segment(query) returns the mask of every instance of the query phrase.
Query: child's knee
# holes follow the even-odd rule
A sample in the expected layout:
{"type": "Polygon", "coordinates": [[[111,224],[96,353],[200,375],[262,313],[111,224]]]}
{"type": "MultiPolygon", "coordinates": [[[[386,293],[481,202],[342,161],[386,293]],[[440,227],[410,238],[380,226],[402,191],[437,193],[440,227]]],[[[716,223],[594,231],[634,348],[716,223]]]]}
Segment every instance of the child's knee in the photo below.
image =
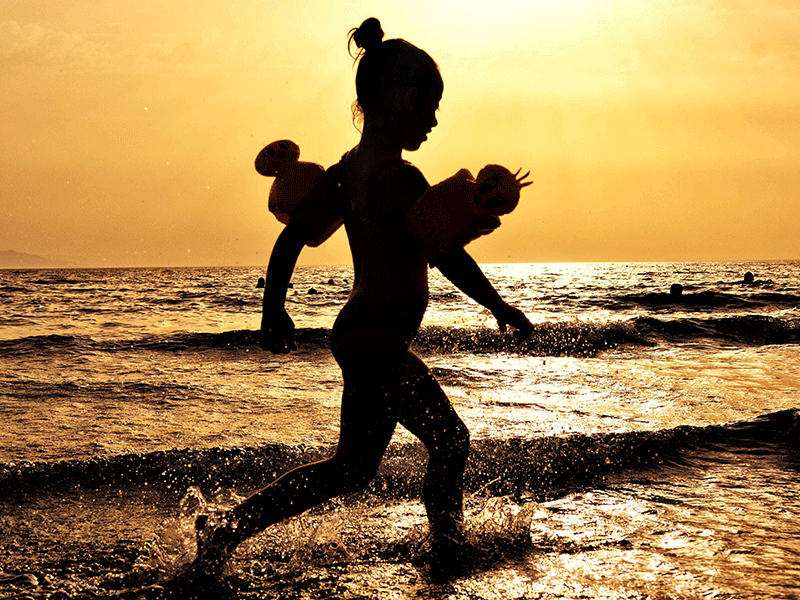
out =
{"type": "Polygon", "coordinates": [[[334,476],[338,478],[342,494],[360,491],[370,483],[371,483],[377,474],[379,462],[376,464],[372,461],[355,461],[351,462],[345,462],[340,465],[337,475],[334,476]]]}
{"type": "Polygon", "coordinates": [[[429,447],[428,449],[434,459],[441,463],[462,467],[466,464],[470,450],[470,436],[468,428],[460,421],[447,430],[447,436],[441,441],[444,443],[438,443],[433,447],[429,447]]]}
{"type": "Polygon", "coordinates": [[[470,450],[470,434],[468,428],[461,422],[456,429],[451,443],[453,458],[461,463],[466,463],[470,450]]]}

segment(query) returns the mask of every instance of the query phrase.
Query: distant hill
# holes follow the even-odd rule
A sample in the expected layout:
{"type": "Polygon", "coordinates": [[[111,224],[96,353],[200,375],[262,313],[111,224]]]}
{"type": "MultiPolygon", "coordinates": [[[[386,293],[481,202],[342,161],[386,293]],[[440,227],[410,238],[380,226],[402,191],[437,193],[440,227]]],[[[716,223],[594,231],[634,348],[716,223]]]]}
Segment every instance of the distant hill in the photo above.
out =
{"type": "Polygon", "coordinates": [[[61,268],[73,266],[68,262],[51,260],[40,256],[24,253],[17,252],[13,250],[0,251],[0,269],[15,269],[38,268],[61,268]]]}

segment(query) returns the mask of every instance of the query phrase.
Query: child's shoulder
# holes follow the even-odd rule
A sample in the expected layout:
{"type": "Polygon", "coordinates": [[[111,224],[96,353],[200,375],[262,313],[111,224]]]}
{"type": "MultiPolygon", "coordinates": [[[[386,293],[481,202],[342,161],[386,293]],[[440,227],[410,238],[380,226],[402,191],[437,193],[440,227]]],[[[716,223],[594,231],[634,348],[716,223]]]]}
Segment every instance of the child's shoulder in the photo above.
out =
{"type": "Polygon", "coordinates": [[[371,177],[370,188],[370,194],[396,198],[404,204],[410,202],[416,201],[430,186],[423,174],[416,166],[409,162],[401,159],[391,159],[383,162],[376,166],[371,177]]]}

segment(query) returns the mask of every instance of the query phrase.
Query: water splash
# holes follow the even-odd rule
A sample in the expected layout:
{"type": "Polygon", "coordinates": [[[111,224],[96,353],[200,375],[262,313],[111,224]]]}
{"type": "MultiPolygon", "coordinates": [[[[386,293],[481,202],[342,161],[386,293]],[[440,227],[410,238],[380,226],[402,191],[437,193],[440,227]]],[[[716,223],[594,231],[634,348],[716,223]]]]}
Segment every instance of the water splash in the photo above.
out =
{"type": "Polygon", "coordinates": [[[500,540],[516,543],[528,543],[531,539],[531,525],[534,520],[547,518],[549,511],[539,503],[531,502],[521,505],[515,502],[508,496],[489,498],[478,512],[468,520],[467,538],[477,544],[500,540]]]}
{"type": "Polygon", "coordinates": [[[193,561],[196,555],[197,548],[194,521],[199,514],[207,509],[207,503],[201,491],[195,487],[191,487],[180,501],[178,514],[174,517],[168,519],[160,524],[153,537],[145,544],[142,555],[134,562],[134,572],[144,575],[157,575],[169,576],[174,575],[193,561]]]}
{"type": "Polygon", "coordinates": [[[344,518],[340,515],[335,514],[326,518],[322,518],[298,529],[301,532],[311,526],[306,538],[297,548],[287,566],[287,570],[292,571],[299,570],[308,565],[321,566],[345,561],[350,558],[350,554],[345,545],[343,535],[344,518]]]}
{"type": "Polygon", "coordinates": [[[189,487],[186,493],[180,500],[176,516],[167,519],[158,526],[153,537],[144,546],[142,552],[133,565],[133,572],[138,575],[140,581],[168,579],[184,572],[197,556],[197,533],[194,524],[200,514],[210,515],[212,519],[217,514],[238,503],[242,499],[232,491],[228,491],[223,495],[216,496],[212,501],[207,500],[200,489],[196,487],[189,487]]]}

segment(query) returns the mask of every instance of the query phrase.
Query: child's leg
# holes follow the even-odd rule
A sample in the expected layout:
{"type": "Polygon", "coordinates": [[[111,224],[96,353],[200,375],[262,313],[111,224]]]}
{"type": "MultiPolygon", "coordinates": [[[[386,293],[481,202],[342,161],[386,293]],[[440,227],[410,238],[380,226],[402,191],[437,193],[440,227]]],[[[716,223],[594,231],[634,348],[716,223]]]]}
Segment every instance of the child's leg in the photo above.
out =
{"type": "Polygon", "coordinates": [[[386,448],[390,441],[398,419],[401,384],[406,372],[405,357],[398,361],[398,353],[380,355],[374,348],[365,356],[361,348],[350,348],[338,352],[345,380],[342,400],[340,434],[337,451],[331,458],[294,468],[225,514],[227,525],[212,534],[212,543],[230,551],[245,539],[281,520],[298,514],[332,497],[360,489],[374,478],[386,448]]]}
{"type": "Polygon", "coordinates": [[[423,362],[409,351],[408,368],[408,383],[404,390],[400,411],[400,423],[424,443],[428,451],[429,456],[423,492],[424,500],[433,536],[441,534],[457,539],[463,538],[463,474],[469,452],[469,431],[457,414],[440,386],[423,362]]]}

